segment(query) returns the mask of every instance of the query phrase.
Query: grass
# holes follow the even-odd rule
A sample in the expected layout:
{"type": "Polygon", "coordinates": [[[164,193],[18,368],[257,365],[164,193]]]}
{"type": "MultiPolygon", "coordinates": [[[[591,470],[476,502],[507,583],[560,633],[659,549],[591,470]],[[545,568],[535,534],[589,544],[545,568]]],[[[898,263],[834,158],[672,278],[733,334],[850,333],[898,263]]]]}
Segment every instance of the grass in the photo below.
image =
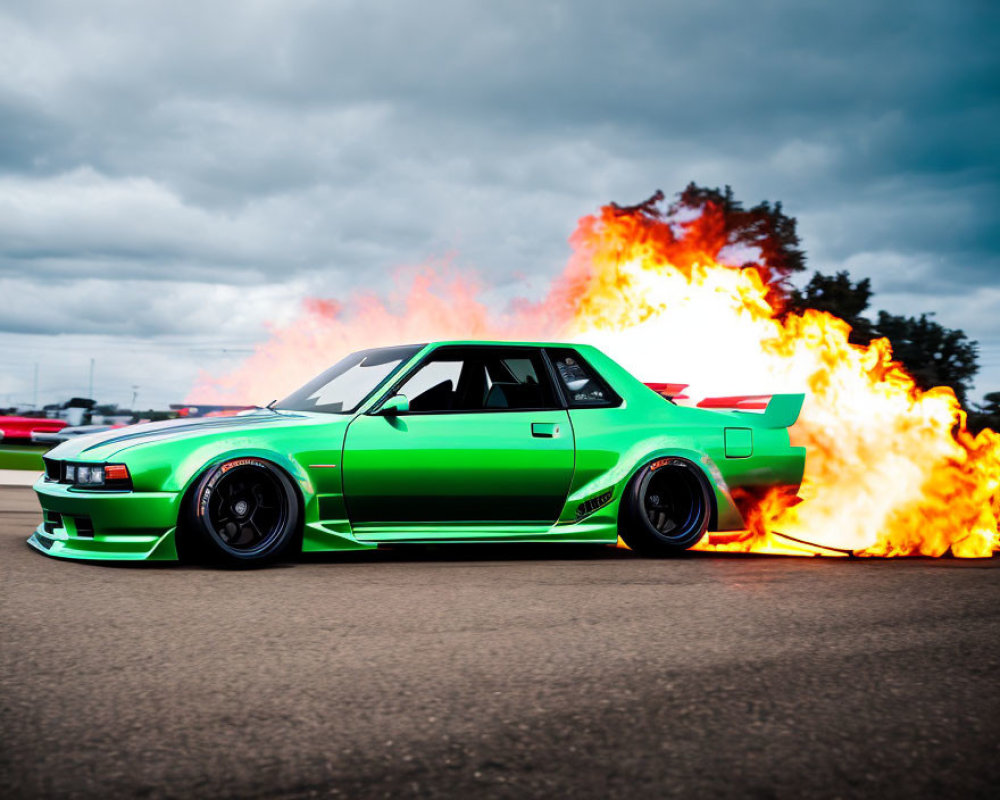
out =
{"type": "Polygon", "coordinates": [[[42,457],[49,448],[44,446],[13,444],[0,444],[0,469],[29,470],[40,471],[44,469],[42,457]]]}

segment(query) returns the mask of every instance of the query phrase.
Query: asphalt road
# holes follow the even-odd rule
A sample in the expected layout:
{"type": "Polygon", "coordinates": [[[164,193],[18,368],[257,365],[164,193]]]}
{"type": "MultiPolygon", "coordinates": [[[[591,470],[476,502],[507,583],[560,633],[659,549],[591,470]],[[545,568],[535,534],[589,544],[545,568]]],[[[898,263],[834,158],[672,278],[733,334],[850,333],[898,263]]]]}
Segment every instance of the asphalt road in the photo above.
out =
{"type": "Polygon", "coordinates": [[[0,794],[5,797],[392,797],[996,796],[1000,782],[1000,562],[811,560],[701,556],[653,562],[608,549],[461,549],[324,557],[259,571],[231,572],[192,567],[102,566],[58,561],[30,551],[23,542],[38,517],[29,491],[0,487],[1,640],[0,645],[0,794]]]}

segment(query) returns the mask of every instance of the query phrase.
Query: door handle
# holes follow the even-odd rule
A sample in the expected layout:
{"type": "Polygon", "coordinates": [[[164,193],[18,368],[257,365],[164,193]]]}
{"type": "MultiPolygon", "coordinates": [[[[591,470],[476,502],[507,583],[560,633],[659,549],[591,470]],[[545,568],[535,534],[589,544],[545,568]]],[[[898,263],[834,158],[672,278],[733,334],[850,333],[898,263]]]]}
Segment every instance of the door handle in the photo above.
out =
{"type": "Polygon", "coordinates": [[[538,438],[554,438],[560,436],[560,427],[558,423],[532,423],[531,428],[532,436],[538,438]]]}

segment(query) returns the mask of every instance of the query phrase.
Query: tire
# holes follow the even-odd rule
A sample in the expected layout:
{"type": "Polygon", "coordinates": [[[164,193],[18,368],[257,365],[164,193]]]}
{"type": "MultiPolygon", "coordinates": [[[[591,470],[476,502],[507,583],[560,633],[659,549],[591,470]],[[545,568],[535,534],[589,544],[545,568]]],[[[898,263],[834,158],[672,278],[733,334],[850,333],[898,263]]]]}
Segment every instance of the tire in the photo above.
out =
{"type": "Polygon", "coordinates": [[[285,472],[270,462],[257,458],[237,458],[218,464],[206,471],[199,481],[190,499],[189,517],[192,533],[197,541],[197,551],[209,561],[230,566],[259,566],[275,561],[285,552],[298,533],[300,522],[298,495],[292,481],[285,472]]]}
{"type": "Polygon", "coordinates": [[[645,465],[630,481],[623,496],[619,524],[619,533],[630,549],[642,555],[651,556],[669,556],[685,551],[700,540],[708,528],[712,507],[709,485],[700,469],[685,459],[668,457],[657,459],[645,465]]]}

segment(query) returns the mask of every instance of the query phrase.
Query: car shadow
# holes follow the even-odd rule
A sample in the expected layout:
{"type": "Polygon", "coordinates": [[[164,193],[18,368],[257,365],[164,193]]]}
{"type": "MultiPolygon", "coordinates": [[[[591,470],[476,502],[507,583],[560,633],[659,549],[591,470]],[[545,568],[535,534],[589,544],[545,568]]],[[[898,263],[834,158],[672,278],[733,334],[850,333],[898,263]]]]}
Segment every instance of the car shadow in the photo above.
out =
{"type": "MultiPolygon", "coordinates": [[[[374,550],[303,553],[296,556],[291,563],[329,563],[333,564],[434,562],[549,561],[646,561],[679,562],[697,560],[728,561],[763,560],[780,561],[817,559],[815,556],[795,556],[755,553],[703,551],[686,551],[666,557],[654,558],[639,555],[628,549],[611,545],[553,543],[549,544],[509,543],[472,544],[451,543],[418,545],[404,544],[383,545],[374,550]]],[[[847,560],[848,559],[818,559],[823,561],[847,560]]]]}
{"type": "MultiPolygon", "coordinates": [[[[404,544],[384,545],[372,550],[299,553],[274,563],[259,565],[228,565],[196,562],[156,561],[151,562],[109,561],[48,558],[53,561],[119,570],[151,570],[174,569],[201,571],[246,572],[295,569],[300,566],[319,564],[339,565],[403,563],[484,563],[510,561],[532,562],[615,561],[660,561],[666,563],[692,561],[749,561],[834,563],[848,561],[859,565],[892,562],[923,562],[967,568],[977,565],[983,568],[994,568],[980,560],[920,557],[895,558],[891,559],[874,557],[857,558],[786,555],[705,551],[687,551],[657,560],[641,556],[627,549],[610,545],[576,544],[540,544],[512,543],[458,544],[404,544]]],[[[995,557],[987,562],[1000,560],[995,557]]]]}

